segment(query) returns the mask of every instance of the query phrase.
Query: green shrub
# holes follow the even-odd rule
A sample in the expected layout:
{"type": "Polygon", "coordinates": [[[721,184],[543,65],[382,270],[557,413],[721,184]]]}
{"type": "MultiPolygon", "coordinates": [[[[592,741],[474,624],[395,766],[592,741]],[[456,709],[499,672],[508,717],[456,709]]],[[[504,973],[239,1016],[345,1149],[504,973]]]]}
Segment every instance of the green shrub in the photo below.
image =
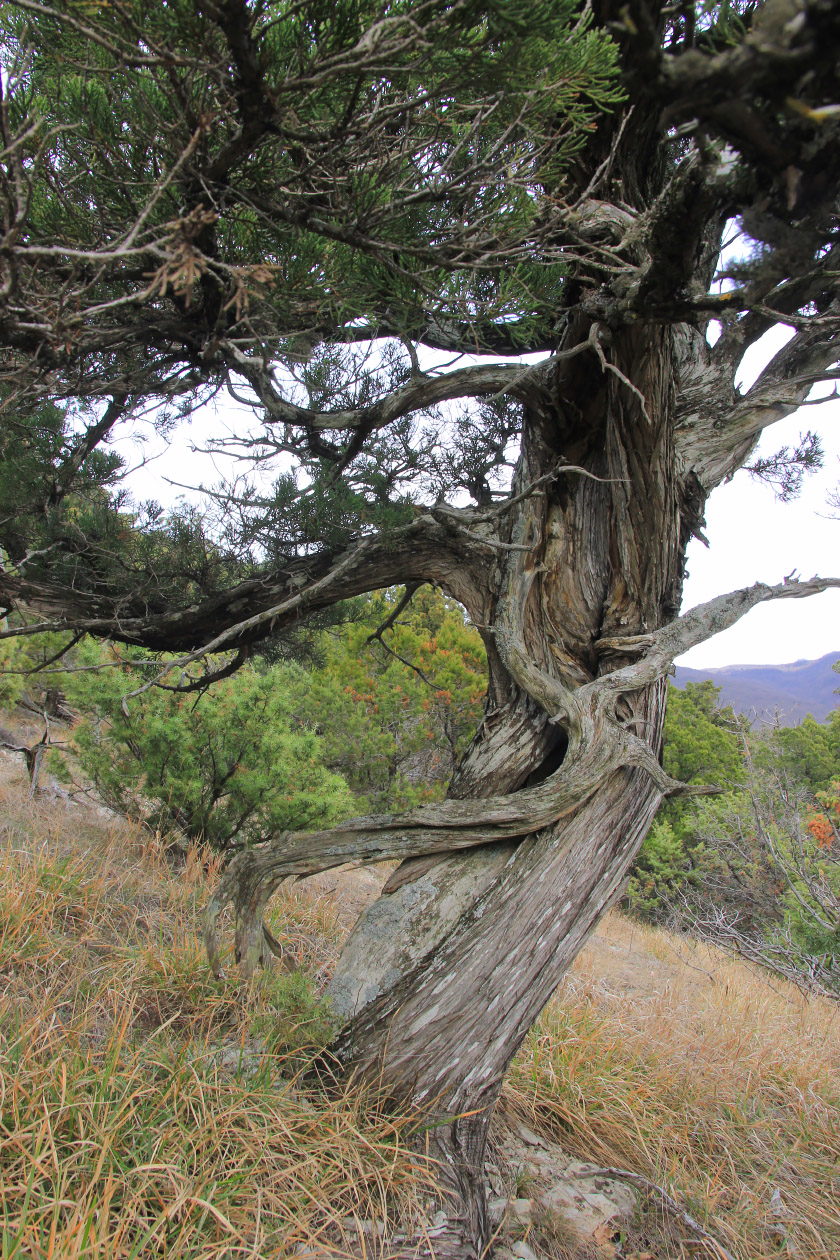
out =
{"type": "MultiPolygon", "coordinates": [[[[9,709],[14,706],[23,688],[23,676],[10,671],[26,667],[25,640],[17,638],[0,640],[0,709],[9,709]]],[[[0,630],[5,628],[5,619],[0,619],[0,630]]]]}
{"type": "Polygon", "coordinates": [[[317,992],[310,977],[302,970],[290,973],[274,970],[267,979],[260,1015],[252,1020],[252,1032],[264,1039],[266,1049],[275,1055],[295,1056],[297,1052],[320,1049],[327,1044],[336,1027],[336,1022],[331,1014],[329,1000],[317,992]]]}
{"type": "Polygon", "coordinates": [[[638,916],[653,922],[665,917],[675,893],[692,874],[683,840],[676,835],[668,819],[656,818],[639,852],[626,892],[627,907],[638,916]]]}
{"type": "MultiPolygon", "coordinates": [[[[102,798],[113,808],[166,831],[174,826],[193,839],[202,839],[220,851],[259,842],[279,831],[327,827],[355,812],[353,797],[342,777],[324,767],[322,742],[312,731],[292,722],[288,704],[288,693],[301,682],[299,666],[278,665],[261,674],[248,666],[204,692],[182,693],[154,688],[131,702],[127,717],[122,708],[122,696],[138,687],[147,656],[121,648],[124,663],[110,669],[68,674],[66,686],[72,702],[85,715],[73,735],[82,770],[92,779],[102,798]]],[[[84,648],[78,663],[101,664],[118,659],[112,648],[84,648]]]]}

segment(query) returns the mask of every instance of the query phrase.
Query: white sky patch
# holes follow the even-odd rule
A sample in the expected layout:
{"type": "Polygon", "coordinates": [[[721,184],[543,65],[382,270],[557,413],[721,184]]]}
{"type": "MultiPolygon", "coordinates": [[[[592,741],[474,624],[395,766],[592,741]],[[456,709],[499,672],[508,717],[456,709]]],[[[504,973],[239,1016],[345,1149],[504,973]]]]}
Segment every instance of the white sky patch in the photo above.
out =
{"type": "MultiPolygon", "coordinates": [[[[824,470],[806,477],[800,497],[789,503],[778,502],[771,488],[742,470],[710,496],[706,509],[708,549],[695,539],[689,544],[683,606],[684,610],[724,592],[762,581],[776,583],[795,570],[801,577],[840,576],[840,520],[831,519],[825,496],[840,483],[840,400],[834,399],[819,405],[810,404],[764,431],[758,452],[766,456],[783,446],[794,446],[801,432],[810,429],[820,434],[825,452],[824,470]]],[[[698,646],[679,659],[679,663],[699,669],[734,664],[768,664],[814,659],[836,651],[840,660],[840,589],[805,599],[759,605],[729,630],[698,646]]],[[[790,329],[776,327],[748,352],[739,374],[739,386],[748,388],[770,358],[793,334],[790,329]]]]}

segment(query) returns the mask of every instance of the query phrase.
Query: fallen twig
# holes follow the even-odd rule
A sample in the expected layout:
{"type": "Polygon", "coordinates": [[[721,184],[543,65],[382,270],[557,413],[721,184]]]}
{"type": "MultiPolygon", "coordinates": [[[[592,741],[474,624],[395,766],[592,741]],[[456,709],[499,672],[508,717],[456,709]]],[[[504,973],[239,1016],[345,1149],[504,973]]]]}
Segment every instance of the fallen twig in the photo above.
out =
{"type": "Polygon", "coordinates": [[[673,1197],[658,1184],[639,1174],[611,1166],[594,1168],[588,1165],[586,1169],[573,1174],[577,1177],[603,1176],[619,1180],[624,1180],[636,1185],[656,1195],[675,1217],[705,1241],[709,1243],[724,1260],[735,1260],[734,1256],[707,1230],[697,1220],[681,1207],[673,1197]]]}

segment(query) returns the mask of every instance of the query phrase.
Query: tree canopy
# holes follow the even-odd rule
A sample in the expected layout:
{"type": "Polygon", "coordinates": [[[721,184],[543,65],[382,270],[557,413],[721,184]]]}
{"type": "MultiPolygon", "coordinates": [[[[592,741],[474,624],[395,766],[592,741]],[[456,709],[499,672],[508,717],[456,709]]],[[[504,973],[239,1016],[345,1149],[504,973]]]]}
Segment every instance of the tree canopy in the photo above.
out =
{"type": "MultiPolygon", "coordinates": [[[[800,402],[834,362],[836,131],[833,97],[837,17],[831,4],[697,5],[673,13],[640,3],[614,13],[608,3],[579,13],[571,0],[523,4],[407,0],[380,10],[376,4],[122,3],[93,12],[69,2],[12,1],[4,11],[2,342],[0,349],[6,477],[16,484],[0,540],[14,566],[2,575],[7,607],[20,597],[63,611],[61,619],[165,648],[193,647],[208,637],[210,597],[216,627],[277,603],[275,574],[317,553],[321,578],[345,543],[380,528],[412,533],[409,502],[465,490],[483,505],[501,488],[494,477],[521,432],[522,409],[551,392],[561,355],[583,354],[585,372],[623,374],[608,348],[615,330],[642,321],[683,327],[679,446],[705,493],[744,460],[762,428],[800,402]],[[196,519],[177,529],[177,546],[205,553],[174,579],[170,529],[156,514],[125,517],[124,495],[92,492],[119,474],[114,456],[100,448],[122,426],[177,423],[178,415],[225,391],[245,400],[264,425],[238,437],[234,450],[278,468],[268,493],[241,487],[211,560],[196,519]],[[782,318],[797,334],[743,399],[733,391],[732,376],[745,349],[782,318]],[[487,362],[430,370],[419,365],[416,344],[455,354],[556,352],[531,368],[487,362]],[[441,453],[439,403],[484,398],[483,412],[456,419],[441,453]],[[716,270],[724,223],[738,218],[742,256],[716,270]],[[712,352],[694,344],[712,317],[724,328],[712,352]],[[259,594],[233,580],[259,572],[259,594]]],[[[236,633],[237,644],[267,633],[262,623],[236,633]]],[[[806,442],[783,466],[814,456],[806,442]]]]}

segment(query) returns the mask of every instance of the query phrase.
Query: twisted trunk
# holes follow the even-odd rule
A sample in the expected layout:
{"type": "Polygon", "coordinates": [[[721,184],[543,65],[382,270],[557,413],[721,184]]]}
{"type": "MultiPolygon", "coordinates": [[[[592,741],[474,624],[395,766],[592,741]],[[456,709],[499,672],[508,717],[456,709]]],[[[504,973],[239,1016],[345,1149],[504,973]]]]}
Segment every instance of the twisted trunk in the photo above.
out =
{"type": "Polygon", "coordinates": [[[431,1140],[457,1202],[450,1235],[435,1242],[440,1254],[479,1255],[487,1239],[482,1168],[487,1128],[506,1067],[598,919],[619,892],[662,796],[647,770],[614,765],[621,728],[639,733],[658,757],[666,688],[662,680],[621,698],[618,711],[594,704],[582,720],[567,713],[552,721],[549,683],[581,698],[591,680],[627,662],[619,641],[650,632],[670,621],[678,610],[686,536],[672,443],[673,377],[669,331],[628,331],[609,351],[611,367],[604,369],[594,354],[559,362],[553,390],[530,410],[514,491],[537,481],[563,460],[587,471],[562,474],[543,494],[526,497],[511,514],[507,541],[532,550],[502,552],[483,622],[491,673],[486,716],[450,788],[453,798],[499,797],[543,782],[579,785],[578,799],[563,816],[521,839],[499,840],[463,853],[413,858],[401,866],[357,925],[342,955],[331,989],[335,1008],[348,1020],[331,1050],[345,1068],[377,1082],[401,1103],[426,1108],[434,1120],[431,1140]],[[598,643],[607,639],[612,648],[599,654],[598,643]]]}
{"type": "MultiPolygon", "coordinates": [[[[668,669],[675,656],[732,624],[759,601],[811,595],[840,583],[836,578],[746,587],[678,616],[686,542],[701,527],[704,495],[727,468],[703,466],[698,430],[715,424],[714,410],[695,411],[690,392],[708,348],[696,331],[632,326],[606,339],[598,323],[567,328],[569,354],[558,353],[531,394],[513,495],[500,514],[432,508],[417,521],[436,536],[434,579],[464,602],[486,640],[490,682],[484,719],[451,784],[449,800],[396,815],[354,819],[329,832],[284,834],[233,859],[207,912],[206,937],[213,970],[221,970],[215,928],[221,909],[232,900],[236,913],[236,953],[247,975],[271,943],[262,926],[262,910],[280,880],[351,861],[406,858],[355,927],[331,982],[334,1009],[346,1022],[328,1052],[330,1070],[352,1073],[386,1091],[400,1108],[420,1108],[450,1207],[448,1228],[435,1239],[435,1255],[479,1256],[487,1243],[482,1166],[488,1126],[506,1067],[598,919],[618,893],[664,793],[683,788],[658,765],[668,669]]],[[[371,545],[364,540],[342,560],[351,580],[371,545]]]]}

